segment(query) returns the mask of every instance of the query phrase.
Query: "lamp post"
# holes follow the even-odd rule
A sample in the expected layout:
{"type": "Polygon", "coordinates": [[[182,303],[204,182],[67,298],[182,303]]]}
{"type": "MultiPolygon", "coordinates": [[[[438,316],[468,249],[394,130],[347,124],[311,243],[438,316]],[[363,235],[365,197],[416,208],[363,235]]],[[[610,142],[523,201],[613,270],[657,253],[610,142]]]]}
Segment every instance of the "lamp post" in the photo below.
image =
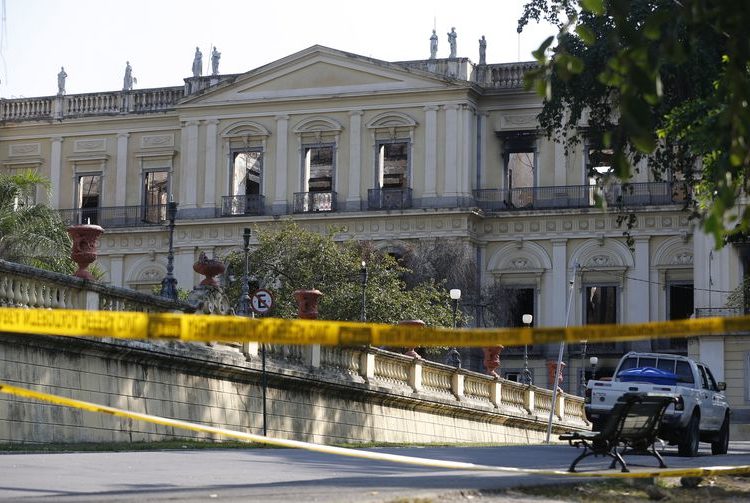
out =
{"type": "Polygon", "coordinates": [[[168,251],[167,273],[165,277],[162,281],[160,295],[175,301],[178,299],[177,288],[177,281],[173,274],[174,264],[173,236],[178,203],[170,200],[167,204],[167,217],[169,222],[168,227],[169,238],[168,251]]]}
{"type": "Polygon", "coordinates": [[[592,374],[591,379],[594,380],[596,379],[596,368],[598,364],[598,357],[594,356],[591,356],[589,360],[590,364],[592,368],[592,374]]]}
{"type": "MultiPolygon", "coordinates": [[[[450,299],[452,300],[452,328],[455,329],[456,325],[457,311],[458,303],[461,297],[461,289],[451,289],[449,292],[450,299]]],[[[461,358],[460,353],[454,345],[451,349],[446,358],[448,364],[458,368],[461,368],[461,358]]]]}
{"type": "Polygon", "coordinates": [[[249,275],[249,261],[248,257],[249,251],[249,242],[251,235],[251,228],[244,228],[243,237],[244,267],[244,273],[242,279],[241,292],[238,305],[237,314],[241,316],[248,316],[251,311],[250,307],[249,286],[248,284],[249,280],[248,273],[249,275]]]}
{"type": "Polygon", "coordinates": [[[368,272],[366,263],[363,259],[361,263],[360,276],[360,280],[362,289],[361,296],[361,322],[367,322],[366,307],[366,289],[368,277],[368,272]]]}
{"type": "MultiPolygon", "coordinates": [[[[528,345],[524,345],[524,365],[522,373],[522,378],[523,384],[529,385],[533,384],[532,376],[528,366],[528,345]]],[[[533,314],[522,314],[522,320],[523,324],[529,329],[533,321],[533,314]]]]}

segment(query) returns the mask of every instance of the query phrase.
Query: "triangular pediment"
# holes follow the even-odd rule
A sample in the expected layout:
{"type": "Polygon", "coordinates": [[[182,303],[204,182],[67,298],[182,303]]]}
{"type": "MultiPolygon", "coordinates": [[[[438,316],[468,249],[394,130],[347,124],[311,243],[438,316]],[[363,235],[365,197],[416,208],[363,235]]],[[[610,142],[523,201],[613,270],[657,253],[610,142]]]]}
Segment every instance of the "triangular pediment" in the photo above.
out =
{"type": "Polygon", "coordinates": [[[455,87],[461,83],[422,71],[406,68],[396,64],[355,55],[319,46],[315,46],[241,75],[232,81],[206,89],[201,94],[185,99],[182,105],[202,105],[275,99],[318,98],[351,94],[401,92],[455,87]]]}

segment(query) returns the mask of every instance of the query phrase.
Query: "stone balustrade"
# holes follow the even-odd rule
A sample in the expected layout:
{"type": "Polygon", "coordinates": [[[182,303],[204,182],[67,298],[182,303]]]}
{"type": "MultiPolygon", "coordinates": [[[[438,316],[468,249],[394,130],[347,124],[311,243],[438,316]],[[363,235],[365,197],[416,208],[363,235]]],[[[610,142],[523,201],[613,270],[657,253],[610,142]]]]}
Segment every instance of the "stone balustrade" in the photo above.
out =
{"type": "Polygon", "coordinates": [[[98,310],[154,312],[177,311],[190,312],[194,309],[187,303],[172,301],[163,297],[147,294],[124,288],[110,286],[97,282],[88,281],[80,278],[43,270],[11,262],[0,260],[0,307],[11,307],[81,309],[98,310]]]}
{"type": "Polygon", "coordinates": [[[5,99],[0,99],[0,121],[5,122],[61,119],[91,116],[101,116],[134,113],[151,113],[162,112],[174,109],[178,102],[185,96],[183,86],[126,91],[117,91],[44,97],[5,99]]]}

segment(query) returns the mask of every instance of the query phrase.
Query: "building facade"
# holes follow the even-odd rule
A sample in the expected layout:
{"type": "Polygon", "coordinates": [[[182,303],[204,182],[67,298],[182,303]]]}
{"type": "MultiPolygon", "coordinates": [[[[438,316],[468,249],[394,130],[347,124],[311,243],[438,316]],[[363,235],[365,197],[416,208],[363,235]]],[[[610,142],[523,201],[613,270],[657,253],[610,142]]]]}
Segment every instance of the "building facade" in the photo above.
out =
{"type": "MultiPolygon", "coordinates": [[[[71,223],[97,223],[105,228],[99,261],[110,284],[150,291],[166,275],[166,202],[179,203],[175,235],[175,271],[180,287],[191,288],[197,281],[192,266],[201,251],[219,256],[241,247],[243,227],[270,225],[289,217],[308,229],[322,231],[333,225],[346,229],[342,237],[369,240],[394,253],[416,240],[452,241],[470,247],[477,260],[482,285],[500,284],[522,299],[523,311],[534,315],[534,326],[579,325],[589,323],[630,323],[690,317],[699,308],[719,308],[744,273],[736,248],[712,249],[712,242],[696,228],[684,206],[685,187],[674,181],[654,181],[643,168],[629,185],[605,182],[599,193],[588,176],[590,163],[606,177],[608,153],[587,140],[582,123],[580,148],[569,151],[538,132],[539,97],[523,89],[523,74],[532,63],[475,65],[465,58],[386,62],[320,46],[315,46],[243,74],[188,78],[178,87],[0,100],[0,165],[4,173],[31,168],[52,180],[52,191],[39,188],[36,198],[58,208],[71,223]],[[635,213],[630,246],[618,222],[618,204],[635,213]],[[595,206],[595,193],[609,203],[609,211],[595,206]]],[[[567,349],[566,388],[574,393],[589,370],[586,355],[599,355],[603,375],[629,347],[687,353],[685,340],[588,345],[583,341],[567,349]]],[[[548,384],[547,362],[555,358],[557,347],[530,348],[535,384],[548,384]]],[[[518,350],[508,350],[502,358],[505,375],[516,379],[523,364],[518,350]]],[[[724,380],[724,364],[701,355],[724,380]]]]}

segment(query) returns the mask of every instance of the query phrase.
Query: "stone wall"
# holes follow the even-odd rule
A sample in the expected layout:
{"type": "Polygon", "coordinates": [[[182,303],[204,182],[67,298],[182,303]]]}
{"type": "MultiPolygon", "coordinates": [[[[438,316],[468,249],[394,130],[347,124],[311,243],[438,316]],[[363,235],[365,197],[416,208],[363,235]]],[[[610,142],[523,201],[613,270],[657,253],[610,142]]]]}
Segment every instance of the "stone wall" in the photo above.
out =
{"type": "MultiPolygon", "coordinates": [[[[369,442],[504,442],[521,443],[538,442],[544,438],[551,401],[549,391],[521,385],[372,348],[324,348],[317,356],[318,368],[311,368],[307,357],[315,348],[291,348],[269,347],[267,366],[267,426],[269,436],[324,443],[369,442]]],[[[163,343],[6,335],[0,336],[0,381],[104,405],[253,433],[262,433],[261,363],[257,353],[236,347],[181,343],[163,343]]],[[[44,443],[149,441],[173,438],[212,438],[208,435],[31,401],[0,394],[0,443],[44,443]]],[[[556,405],[555,431],[586,428],[580,398],[563,395],[556,405]]]]}

